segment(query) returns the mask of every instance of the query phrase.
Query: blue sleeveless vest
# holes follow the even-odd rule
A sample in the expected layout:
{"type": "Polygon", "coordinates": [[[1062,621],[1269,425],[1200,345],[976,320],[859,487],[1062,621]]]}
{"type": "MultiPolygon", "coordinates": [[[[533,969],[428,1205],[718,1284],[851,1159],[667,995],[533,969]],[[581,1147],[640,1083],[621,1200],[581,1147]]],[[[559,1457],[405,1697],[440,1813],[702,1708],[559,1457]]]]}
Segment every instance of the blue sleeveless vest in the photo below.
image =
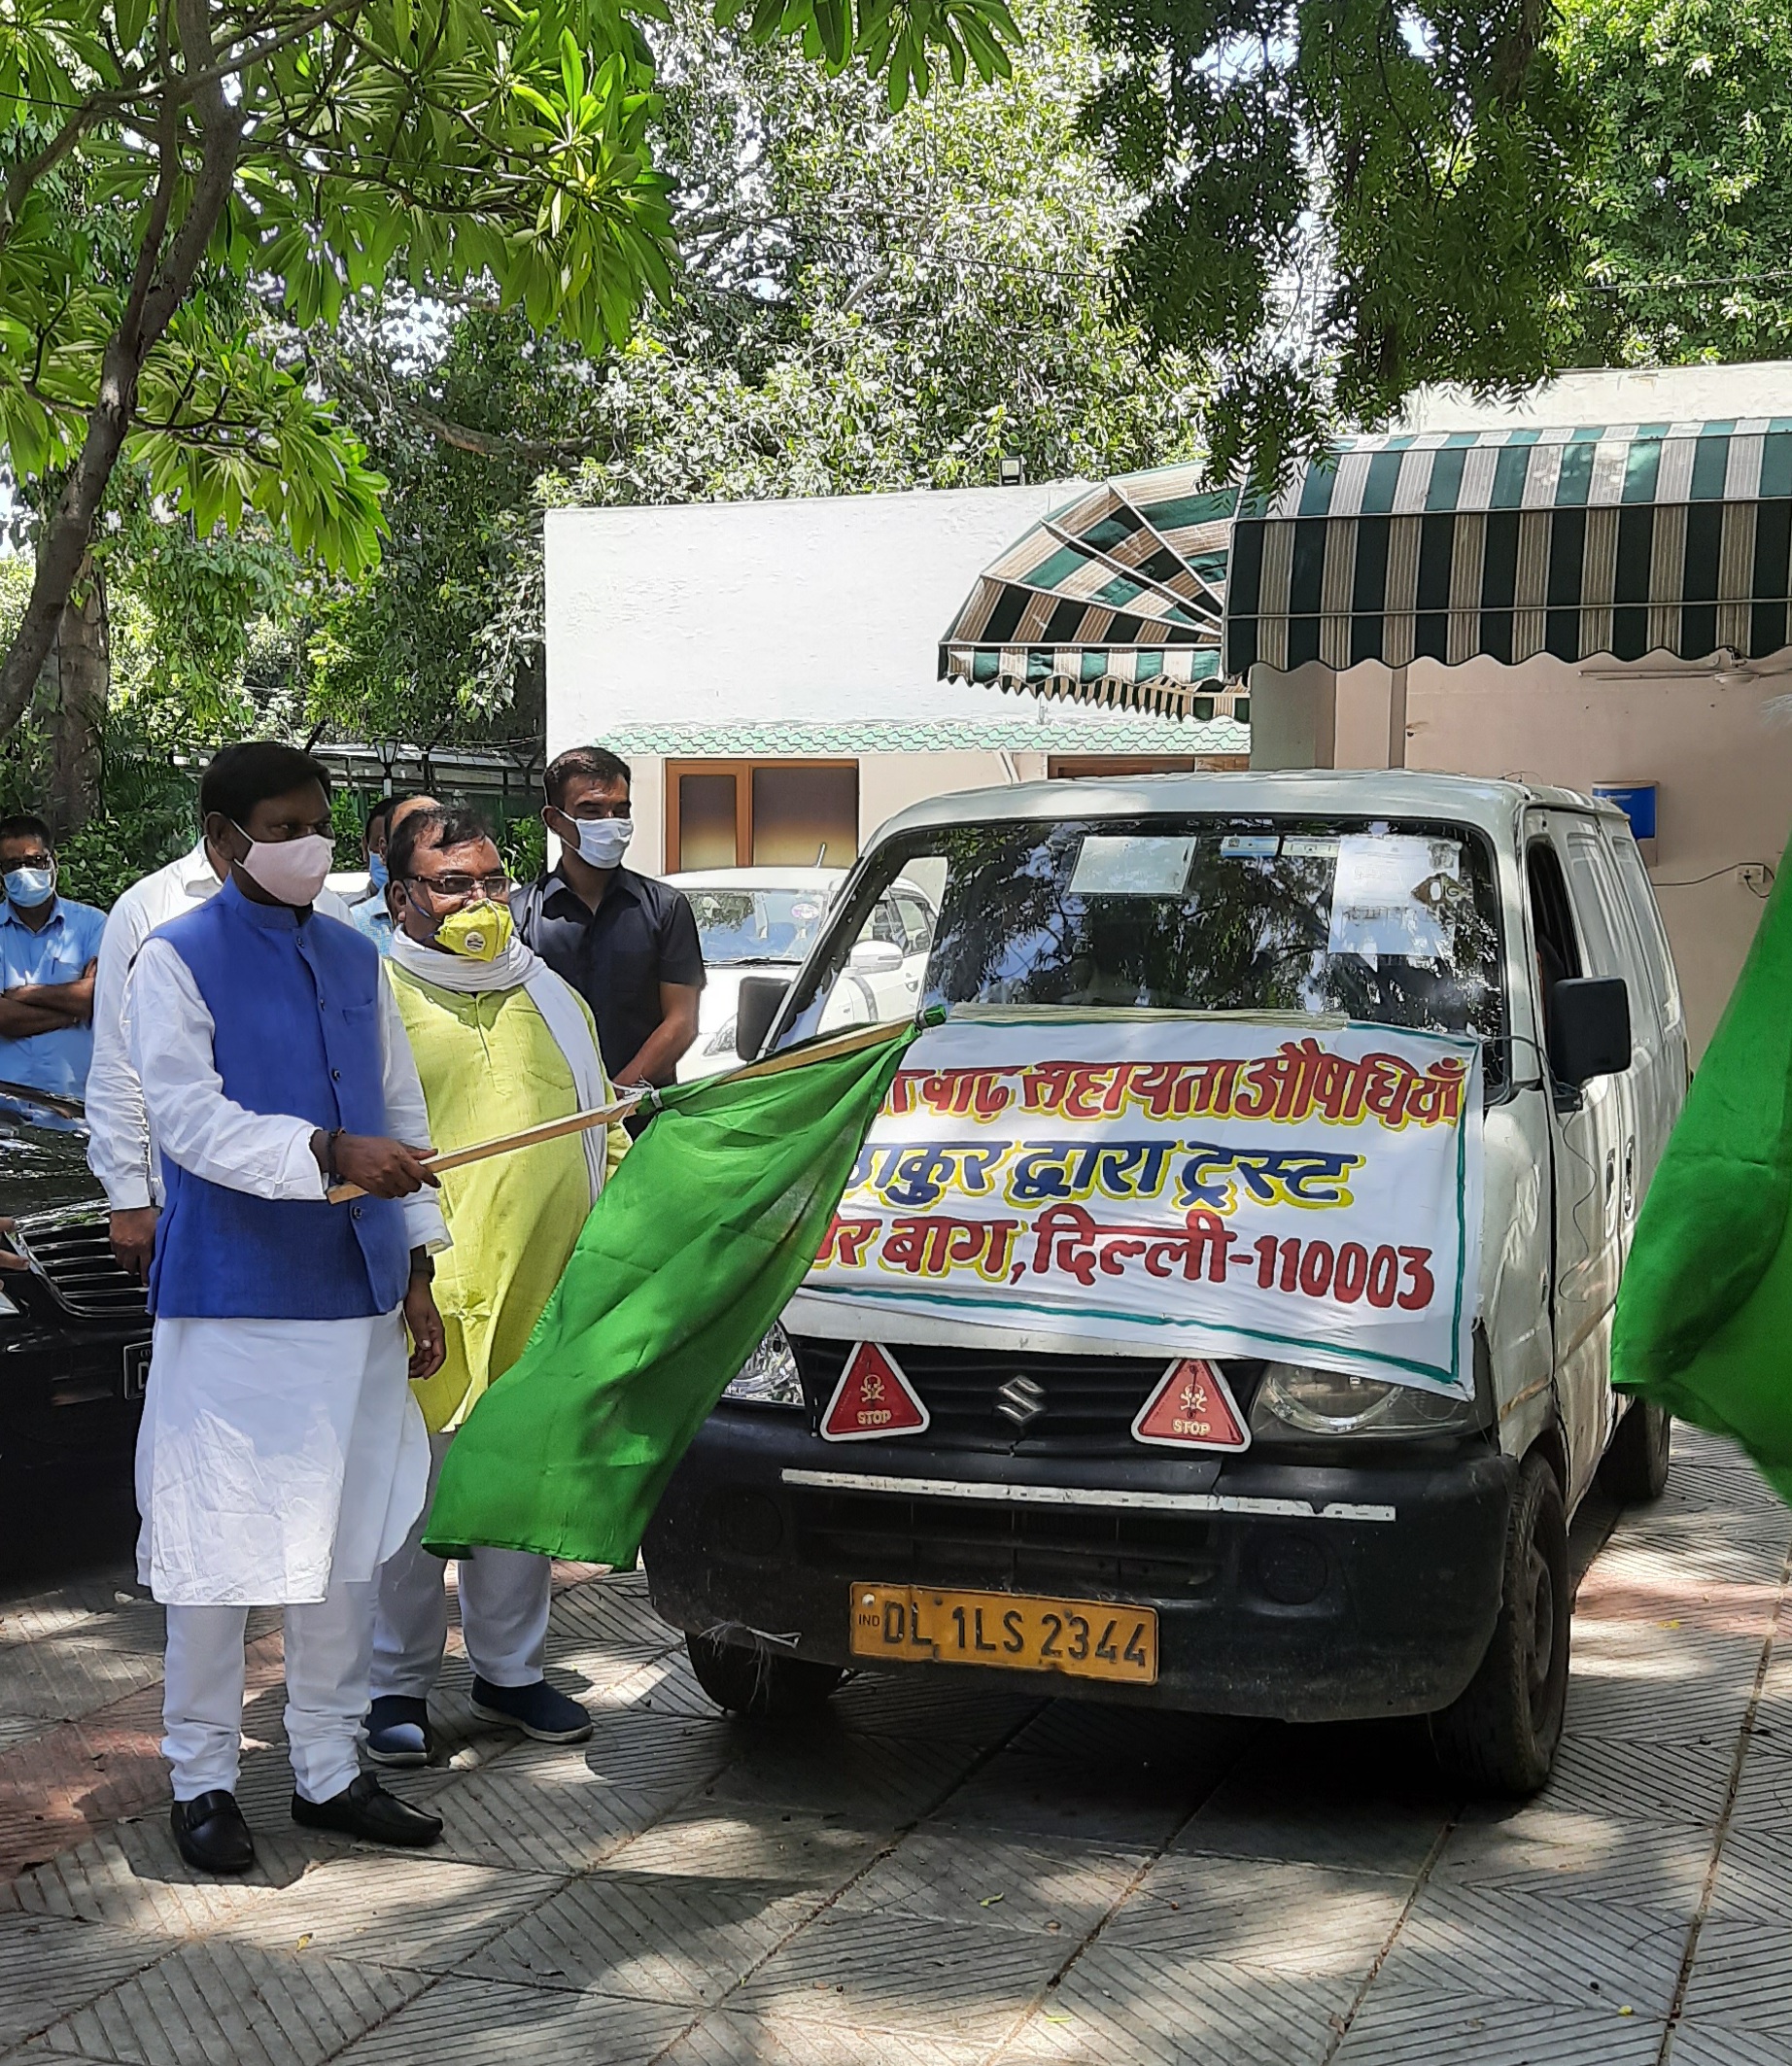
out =
{"type": "MultiPolygon", "coordinates": [[[[214,1020],[214,1060],[227,1098],[255,1113],[290,1115],[322,1128],[379,1135],[387,1132],[379,1027],[379,955],[371,941],[330,917],[250,902],[228,880],[210,901],[155,929],[187,965],[214,1020]]],[[[366,1197],[334,1207],[323,1201],[266,1199],[199,1178],[162,1156],[166,1205],[158,1222],[150,1283],[152,1310],[158,1316],[319,1320],[374,1316],[400,1304],[410,1270],[401,1203],[366,1197]]]]}

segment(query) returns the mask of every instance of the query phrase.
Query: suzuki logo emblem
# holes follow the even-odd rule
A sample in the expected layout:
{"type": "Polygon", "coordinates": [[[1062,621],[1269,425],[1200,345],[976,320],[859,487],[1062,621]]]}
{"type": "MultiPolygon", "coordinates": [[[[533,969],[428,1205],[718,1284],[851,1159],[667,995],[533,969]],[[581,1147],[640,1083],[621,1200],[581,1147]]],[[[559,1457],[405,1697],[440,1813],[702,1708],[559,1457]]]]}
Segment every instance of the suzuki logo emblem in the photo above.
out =
{"type": "Polygon", "coordinates": [[[995,1395],[995,1411],[1023,1431],[1046,1411],[1047,1394],[1042,1386],[1026,1376],[1017,1375],[1000,1387],[995,1395]]]}

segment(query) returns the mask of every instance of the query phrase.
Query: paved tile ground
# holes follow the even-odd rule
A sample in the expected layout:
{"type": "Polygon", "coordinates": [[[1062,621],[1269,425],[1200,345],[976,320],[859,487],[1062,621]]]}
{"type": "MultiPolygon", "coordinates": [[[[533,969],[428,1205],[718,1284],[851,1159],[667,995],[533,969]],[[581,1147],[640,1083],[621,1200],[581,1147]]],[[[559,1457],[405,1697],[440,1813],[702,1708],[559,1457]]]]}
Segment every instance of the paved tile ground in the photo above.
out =
{"type": "Polygon", "coordinates": [[[400,1857],[300,1836],[287,1820],[276,1623],[258,1621],[243,1798],[260,1835],[261,1866],[246,1883],[205,1884],[181,1868],[167,1834],[156,1737],[157,1612],[112,1570],[0,1603],[0,2059],[12,2066],[323,2066],[452,2058],[492,2066],[1792,2066],[1792,1657],[1779,1639],[1792,1519],[1724,1446],[1682,1434],[1668,1498],[1620,1521],[1581,1583],[1568,1738],[1555,1782],[1522,1809],[1463,1803],[1432,1778],[1419,1728],[1290,1729],[1022,1699],[968,1678],[853,1680],[818,1724],[753,1729],[716,1716],[636,1578],[561,1571],[550,1668],[599,1717],[592,1742],[568,1750],[516,1744],[470,1716],[464,1664],[452,1658],[438,1709],[448,1762],[404,1783],[447,1818],[439,1850],[400,1857]]]}

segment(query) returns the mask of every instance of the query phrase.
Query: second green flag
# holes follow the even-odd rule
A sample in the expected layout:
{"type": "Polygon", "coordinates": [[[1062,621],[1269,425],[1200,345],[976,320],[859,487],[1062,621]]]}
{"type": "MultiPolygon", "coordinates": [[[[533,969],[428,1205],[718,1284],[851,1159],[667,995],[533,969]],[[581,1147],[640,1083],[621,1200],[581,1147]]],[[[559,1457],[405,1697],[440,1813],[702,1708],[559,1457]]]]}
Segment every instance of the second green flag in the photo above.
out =
{"type": "Polygon", "coordinates": [[[448,1453],[424,1540],[444,1557],[477,1545],[510,1548],[614,1566],[631,1566],[667,1480],[717,1399],[807,1274],[890,1081],[916,1028],[909,1025],[865,1042],[660,1092],[661,1111],[603,1192],[522,1359],[481,1400],[448,1453]]]}

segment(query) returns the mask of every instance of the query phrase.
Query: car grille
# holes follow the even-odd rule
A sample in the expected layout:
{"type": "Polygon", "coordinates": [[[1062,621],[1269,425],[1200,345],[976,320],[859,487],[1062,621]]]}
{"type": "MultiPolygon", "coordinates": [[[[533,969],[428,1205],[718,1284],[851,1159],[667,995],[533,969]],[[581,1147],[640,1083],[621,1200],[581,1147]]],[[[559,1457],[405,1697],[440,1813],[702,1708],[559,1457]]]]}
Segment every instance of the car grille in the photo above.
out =
{"type": "MultiPolygon", "coordinates": [[[[1009,1353],[903,1343],[891,1352],[931,1414],[928,1443],[1028,1456],[1140,1456],[1130,1429],[1150,1394],[1163,1376],[1171,1359],[1009,1353]],[[998,1394],[1016,1378],[1036,1386],[1042,1410],[1022,1428],[998,1411],[998,1394]]],[[[792,1337],[811,1419],[818,1422],[840,1379],[851,1343],[811,1337],[792,1337]]],[[[1240,1373],[1254,1374],[1255,1366],[1228,1361],[1224,1367],[1242,1406],[1248,1401],[1249,1387],[1240,1388],[1240,1373]]]]}
{"type": "Polygon", "coordinates": [[[147,1319],[145,1289],[124,1271],[111,1254],[106,1222],[96,1219],[56,1216],[19,1221],[13,1234],[16,1245],[40,1273],[59,1307],[74,1317],[125,1324],[147,1319]]]}
{"type": "Polygon", "coordinates": [[[1209,1518],[1076,1507],[1041,1507],[881,1495],[823,1494],[793,1488],[799,1561],[843,1579],[991,1589],[1077,1596],[1093,1590],[1162,1599],[1197,1597],[1211,1587],[1220,1569],[1214,1526],[1209,1518]]]}

